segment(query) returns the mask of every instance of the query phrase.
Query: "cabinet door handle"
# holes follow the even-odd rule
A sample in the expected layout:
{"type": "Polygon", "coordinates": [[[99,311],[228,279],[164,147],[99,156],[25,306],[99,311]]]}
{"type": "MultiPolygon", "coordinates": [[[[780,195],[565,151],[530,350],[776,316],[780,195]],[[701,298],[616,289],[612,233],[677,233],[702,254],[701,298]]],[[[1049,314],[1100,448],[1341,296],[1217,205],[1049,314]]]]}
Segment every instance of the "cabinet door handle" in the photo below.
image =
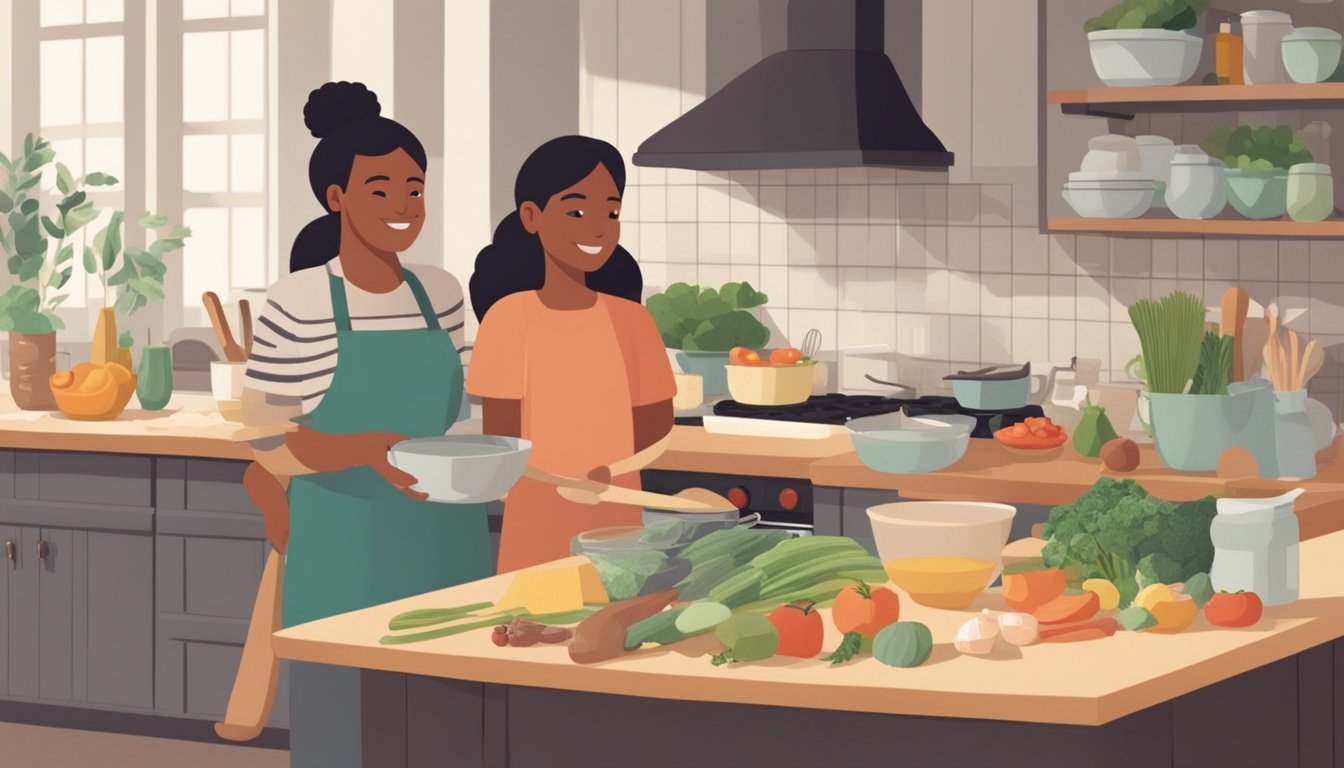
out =
{"type": "Polygon", "coordinates": [[[39,539],[36,548],[38,559],[45,559],[49,552],[49,548],[47,543],[44,539],[39,539]]]}
{"type": "Polygon", "coordinates": [[[14,540],[7,540],[5,543],[5,553],[8,560],[12,562],[16,560],[16,544],[14,540]]]}

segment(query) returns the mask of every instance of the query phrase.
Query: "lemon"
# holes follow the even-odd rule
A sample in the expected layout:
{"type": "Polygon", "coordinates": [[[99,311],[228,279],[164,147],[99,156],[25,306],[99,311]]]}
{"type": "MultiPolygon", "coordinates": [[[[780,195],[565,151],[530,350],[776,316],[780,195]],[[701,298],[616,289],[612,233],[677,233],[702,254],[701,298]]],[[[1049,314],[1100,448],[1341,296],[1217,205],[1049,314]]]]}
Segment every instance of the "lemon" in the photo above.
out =
{"type": "Polygon", "coordinates": [[[1120,598],[1118,590],[1112,583],[1104,579],[1089,579],[1082,584],[1083,590],[1097,594],[1100,605],[1100,610],[1105,611],[1115,610],[1118,606],[1120,598]]]}
{"type": "Polygon", "coordinates": [[[1176,601],[1176,594],[1165,584],[1152,584],[1140,591],[1134,600],[1133,605],[1144,608],[1152,612],[1154,606],[1159,603],[1176,601]]]}

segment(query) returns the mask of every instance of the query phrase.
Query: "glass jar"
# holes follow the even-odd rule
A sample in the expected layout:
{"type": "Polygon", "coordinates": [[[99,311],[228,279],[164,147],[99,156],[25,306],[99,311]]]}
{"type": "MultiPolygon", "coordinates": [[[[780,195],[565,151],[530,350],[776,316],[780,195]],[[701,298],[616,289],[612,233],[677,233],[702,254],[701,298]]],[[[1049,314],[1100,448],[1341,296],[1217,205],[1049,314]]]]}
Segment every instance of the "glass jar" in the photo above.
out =
{"type": "Polygon", "coordinates": [[[1170,175],[1165,195],[1166,206],[1179,218],[1195,220],[1211,218],[1221,212],[1227,203],[1227,194],[1222,161],[1211,158],[1196,145],[1178,145],[1174,151],[1174,156],[1170,164],[1170,175]]]}
{"type": "Polygon", "coordinates": [[[1309,222],[1320,221],[1330,216],[1333,211],[1333,183],[1331,171],[1328,165],[1317,163],[1301,163],[1289,168],[1287,186],[1287,212],[1294,221],[1309,222]]]}
{"type": "Polygon", "coordinates": [[[1283,63],[1282,41],[1293,29],[1290,15],[1281,12],[1265,10],[1243,12],[1241,19],[1244,42],[1243,71],[1245,84],[1272,84],[1289,82],[1283,63]]]}

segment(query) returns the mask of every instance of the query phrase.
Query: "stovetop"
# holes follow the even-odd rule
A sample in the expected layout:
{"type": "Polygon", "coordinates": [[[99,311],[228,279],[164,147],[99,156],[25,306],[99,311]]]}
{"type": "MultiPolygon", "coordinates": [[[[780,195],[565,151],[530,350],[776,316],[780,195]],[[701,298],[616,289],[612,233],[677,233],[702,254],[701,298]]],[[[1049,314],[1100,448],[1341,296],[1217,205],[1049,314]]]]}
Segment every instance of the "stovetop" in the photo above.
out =
{"type": "MultiPolygon", "coordinates": [[[[926,396],[905,399],[874,395],[848,395],[833,393],[812,397],[803,403],[786,406],[759,406],[745,405],[732,400],[723,400],[713,405],[713,415],[748,418],[757,418],[799,422],[842,425],[855,418],[890,413],[903,410],[907,416],[946,414],[960,414],[977,418],[977,427],[972,433],[973,437],[991,438],[994,430],[1018,423],[1029,417],[1039,417],[1045,414],[1038,404],[1006,411],[978,411],[964,408],[951,396],[926,396]]],[[[702,424],[700,418],[677,418],[677,424],[702,424]]]]}

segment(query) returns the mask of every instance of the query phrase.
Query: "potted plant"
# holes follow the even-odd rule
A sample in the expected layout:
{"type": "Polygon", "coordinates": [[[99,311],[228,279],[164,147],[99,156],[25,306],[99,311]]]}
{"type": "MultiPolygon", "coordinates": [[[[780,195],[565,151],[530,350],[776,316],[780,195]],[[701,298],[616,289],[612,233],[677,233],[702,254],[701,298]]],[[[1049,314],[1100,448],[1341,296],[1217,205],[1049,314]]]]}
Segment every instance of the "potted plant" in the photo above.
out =
{"type": "MultiPolygon", "coordinates": [[[[11,160],[0,152],[0,166],[4,172],[4,187],[0,194],[0,242],[13,283],[0,298],[0,331],[9,331],[10,390],[19,408],[29,410],[52,410],[57,408],[48,383],[55,370],[56,332],[65,326],[56,311],[67,295],[63,290],[73,274],[74,245],[66,241],[100,214],[65,165],[56,161],[49,143],[30,134],[25,137],[22,152],[11,160]],[[53,210],[43,205],[44,192],[39,186],[44,172],[54,165],[58,198],[53,210]]],[[[83,181],[88,187],[116,184],[116,179],[101,173],[88,173],[83,181]]]]}
{"type": "Polygon", "coordinates": [[[676,350],[676,360],[684,372],[702,376],[704,395],[709,396],[728,394],[726,368],[729,351],[735,347],[761,348],[769,341],[770,332],[749,309],[765,305],[769,298],[744,282],[727,282],[718,289],[675,283],[662,292],[649,297],[645,305],[656,322],[667,349],[676,350]]]}
{"type": "Polygon", "coordinates": [[[1236,127],[1222,126],[1207,137],[1201,146],[1210,156],[1223,160],[1229,202],[1238,213],[1250,219],[1265,219],[1281,217],[1287,210],[1288,169],[1297,164],[1310,163],[1313,157],[1302,135],[1287,125],[1269,126],[1240,125],[1236,127]]]}
{"type": "Polygon", "coordinates": [[[1195,74],[1202,52],[1202,36],[1191,32],[1209,7],[1211,0],[1123,0],[1083,24],[1088,37],[1091,57],[1097,76],[1108,85],[1122,87],[1174,85],[1187,81],[1195,74]]]}
{"type": "Polygon", "coordinates": [[[1171,468],[1184,471],[1212,471],[1227,448],[1240,445],[1250,448],[1262,473],[1273,472],[1274,456],[1272,399],[1266,382],[1260,379],[1231,385],[1232,338],[1205,329],[1205,307],[1198,295],[1176,292],[1160,300],[1141,299],[1128,309],[1141,343],[1143,376],[1149,405],[1152,436],[1160,459],[1171,468]]]}
{"type": "MultiPolygon", "coordinates": [[[[114,211],[107,226],[95,235],[92,247],[85,252],[82,265],[87,273],[97,277],[103,285],[104,306],[100,310],[94,334],[90,362],[97,364],[117,361],[133,372],[131,354],[132,338],[129,330],[118,337],[116,315],[130,316],[154,301],[164,298],[163,280],[167,270],[163,257],[184,247],[186,238],[191,235],[190,228],[174,225],[166,234],[160,235],[145,249],[124,246],[121,231],[124,221],[124,212],[114,211]]],[[[138,221],[139,227],[160,233],[169,223],[167,217],[146,212],[138,221]]]]}

